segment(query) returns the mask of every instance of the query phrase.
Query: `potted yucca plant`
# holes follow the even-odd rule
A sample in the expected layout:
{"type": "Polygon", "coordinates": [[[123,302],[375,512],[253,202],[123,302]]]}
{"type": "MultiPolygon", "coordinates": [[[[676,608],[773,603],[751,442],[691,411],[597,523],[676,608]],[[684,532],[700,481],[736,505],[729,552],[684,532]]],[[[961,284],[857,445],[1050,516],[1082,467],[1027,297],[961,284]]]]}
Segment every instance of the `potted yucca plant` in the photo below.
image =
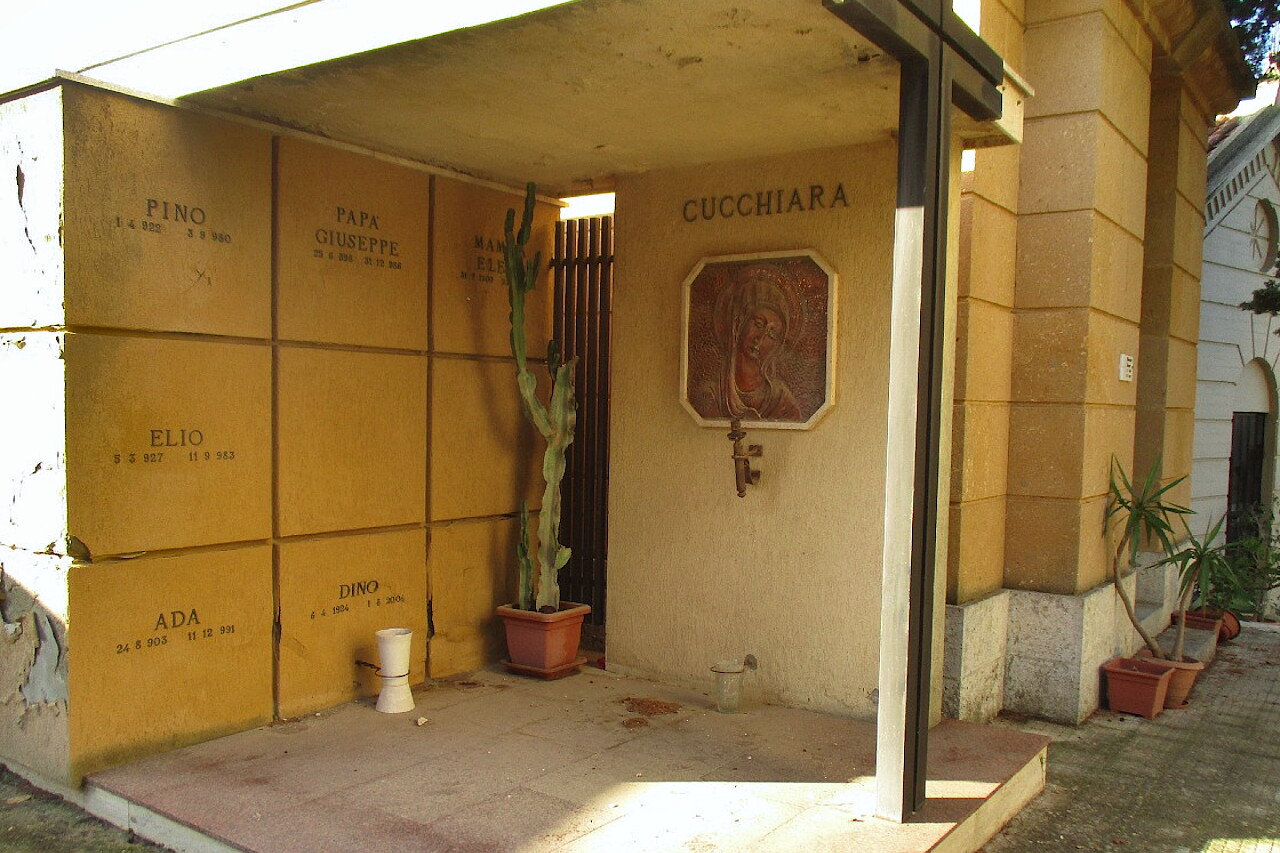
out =
{"type": "Polygon", "coordinates": [[[574,386],[574,360],[561,362],[559,342],[552,338],[546,350],[551,386],[546,404],[538,397],[536,376],[529,369],[525,324],[525,300],[543,271],[540,251],[530,260],[527,255],[536,202],[535,184],[529,183],[519,229],[515,229],[515,209],[508,210],[504,226],[504,256],[510,308],[510,340],[522,410],[545,442],[542,469],[545,483],[538,525],[538,546],[535,552],[529,547],[529,510],[523,501],[520,512],[520,534],[517,550],[517,602],[496,609],[505,622],[510,670],[551,678],[574,671],[586,660],[577,655],[583,619],[591,611],[588,605],[561,601],[558,574],[570,558],[570,549],[560,544],[561,486],[566,467],[566,450],[573,440],[576,421],[574,386]]]}
{"type": "MultiPolygon", "coordinates": [[[[1204,663],[1184,656],[1186,612],[1198,587],[1206,583],[1207,578],[1224,570],[1227,565],[1223,548],[1217,541],[1223,523],[1221,519],[1200,538],[1191,531],[1184,519],[1192,510],[1168,500],[1168,493],[1182,482],[1185,476],[1161,485],[1159,478],[1161,464],[1158,458],[1143,481],[1131,480],[1113,457],[1106,517],[1107,533],[1120,533],[1112,559],[1112,582],[1129,620],[1146,646],[1134,659],[1114,659],[1103,666],[1108,675],[1108,692],[1112,710],[1132,710],[1117,706],[1116,695],[1121,688],[1115,683],[1120,676],[1129,681],[1139,678],[1134,673],[1140,670],[1155,673],[1168,673],[1170,682],[1163,688],[1152,683],[1150,690],[1163,692],[1163,707],[1182,707],[1204,663]],[[1144,542],[1159,549],[1162,555],[1155,565],[1172,564],[1178,566],[1180,581],[1175,621],[1176,627],[1173,647],[1167,651],[1146,630],[1137,616],[1134,603],[1123,584],[1123,568],[1136,564],[1140,547],[1144,542]],[[1173,521],[1177,517],[1186,536],[1181,544],[1175,541],[1173,521]]],[[[1154,716],[1146,710],[1146,698],[1138,699],[1141,709],[1130,712],[1154,716]]]]}

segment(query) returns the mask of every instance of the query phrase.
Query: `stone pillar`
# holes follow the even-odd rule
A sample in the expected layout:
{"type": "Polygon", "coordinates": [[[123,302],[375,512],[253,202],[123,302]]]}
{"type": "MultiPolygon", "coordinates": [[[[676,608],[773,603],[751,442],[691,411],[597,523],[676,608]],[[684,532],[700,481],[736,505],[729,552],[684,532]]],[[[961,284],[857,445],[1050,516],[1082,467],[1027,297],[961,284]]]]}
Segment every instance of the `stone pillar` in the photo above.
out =
{"type": "Polygon", "coordinates": [[[1079,721],[1096,707],[1098,668],[1116,645],[1116,608],[1107,583],[1109,562],[1103,527],[1111,457],[1131,471],[1137,387],[1119,368],[1123,356],[1137,357],[1144,239],[1152,48],[1149,37],[1128,5],[1089,1],[1070,7],[1034,0],[1027,4],[1026,75],[1037,96],[1028,102],[1022,151],[1014,319],[1004,586],[1011,590],[1004,707],[1067,722],[1079,721]],[[1056,685],[1052,696],[1043,691],[1045,683],[1056,685]]]}
{"type": "Polygon", "coordinates": [[[994,592],[1003,586],[1006,495],[1014,319],[1013,308],[1017,213],[1016,183],[1019,155],[1016,145],[976,151],[976,170],[963,176],[960,209],[960,250],[957,334],[958,349],[952,431],[951,528],[946,597],[951,604],[961,604],[994,592]]]}
{"type": "Polygon", "coordinates": [[[1033,0],[1027,7],[1027,76],[1038,95],[1028,103],[1022,159],[1015,315],[1005,586],[1074,596],[1106,581],[1108,560],[1102,532],[1109,464],[1112,455],[1130,469],[1137,384],[1119,378],[1120,355],[1137,355],[1142,270],[1151,55],[1151,43],[1130,9],[1123,4],[1091,3],[1065,11],[1061,5],[1033,0]]]}
{"type": "MultiPolygon", "coordinates": [[[[1150,166],[1148,175],[1145,253],[1142,287],[1141,339],[1137,371],[1137,425],[1134,443],[1134,471],[1142,475],[1161,459],[1161,477],[1166,480],[1190,475],[1192,465],[1200,285],[1206,157],[1206,121],[1178,77],[1163,77],[1153,81],[1150,128],[1150,166]]],[[[1190,506],[1190,477],[1169,494],[1174,501],[1190,506]]]]}
{"type": "MultiPolygon", "coordinates": [[[[1009,145],[973,151],[974,169],[962,175],[959,234],[957,349],[951,454],[950,527],[947,569],[946,651],[943,684],[943,712],[951,717],[974,720],[988,720],[1000,712],[1009,606],[1003,588],[1012,360],[1020,146],[1009,145]]],[[[981,10],[981,34],[1016,72],[1023,68],[1023,4],[1001,0],[985,0],[981,10]]]]}

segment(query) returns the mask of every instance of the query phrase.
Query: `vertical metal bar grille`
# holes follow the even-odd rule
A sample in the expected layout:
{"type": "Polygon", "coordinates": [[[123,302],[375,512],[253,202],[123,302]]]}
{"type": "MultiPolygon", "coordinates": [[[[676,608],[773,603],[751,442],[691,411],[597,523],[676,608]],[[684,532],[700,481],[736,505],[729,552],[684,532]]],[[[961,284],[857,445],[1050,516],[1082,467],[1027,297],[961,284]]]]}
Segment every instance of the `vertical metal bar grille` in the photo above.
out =
{"type": "Polygon", "coordinates": [[[606,612],[609,374],[613,249],[612,216],[558,222],[552,267],[555,275],[554,328],[565,358],[577,358],[575,384],[578,412],[574,443],[569,447],[562,511],[562,534],[573,555],[561,575],[562,597],[592,605],[589,623],[603,627],[606,612]]]}
{"type": "Polygon", "coordinates": [[[1256,519],[1252,516],[1261,506],[1263,495],[1263,478],[1266,451],[1266,413],[1234,412],[1233,417],[1231,454],[1229,468],[1227,532],[1227,543],[1256,535],[1256,519]]]}

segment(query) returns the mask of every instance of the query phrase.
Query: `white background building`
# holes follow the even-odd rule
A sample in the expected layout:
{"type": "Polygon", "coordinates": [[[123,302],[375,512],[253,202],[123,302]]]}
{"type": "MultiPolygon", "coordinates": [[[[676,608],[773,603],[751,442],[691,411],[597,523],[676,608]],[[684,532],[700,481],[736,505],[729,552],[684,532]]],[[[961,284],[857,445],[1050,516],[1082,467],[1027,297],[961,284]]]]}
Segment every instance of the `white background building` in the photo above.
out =
{"type": "Polygon", "coordinates": [[[1253,314],[1238,307],[1277,273],[1280,193],[1280,107],[1270,106],[1220,127],[1208,164],[1204,259],[1200,313],[1192,506],[1196,513],[1192,528],[1201,533],[1226,513],[1259,504],[1270,505],[1276,496],[1276,367],[1280,354],[1279,322],[1267,316],[1253,314]]]}

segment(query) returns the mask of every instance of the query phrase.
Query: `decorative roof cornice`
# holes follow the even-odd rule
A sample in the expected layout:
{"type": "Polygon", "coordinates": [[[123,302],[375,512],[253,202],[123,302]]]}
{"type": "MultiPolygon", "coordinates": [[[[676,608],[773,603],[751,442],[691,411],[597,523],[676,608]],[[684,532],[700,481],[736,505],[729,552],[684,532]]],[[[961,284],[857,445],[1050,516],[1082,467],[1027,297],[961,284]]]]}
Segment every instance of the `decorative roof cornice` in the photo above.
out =
{"type": "Polygon", "coordinates": [[[1251,97],[1256,90],[1256,79],[1244,59],[1221,0],[1125,0],[1151,39],[1155,50],[1153,77],[1183,77],[1194,101],[1208,119],[1233,109],[1242,98],[1251,97]]]}
{"type": "Polygon", "coordinates": [[[1280,106],[1269,106],[1250,116],[1244,118],[1231,134],[1210,152],[1206,185],[1205,230],[1210,230],[1231,207],[1238,196],[1250,187],[1265,173],[1270,173],[1276,179],[1280,161],[1274,154],[1274,144],[1280,136],[1280,106]]]}

